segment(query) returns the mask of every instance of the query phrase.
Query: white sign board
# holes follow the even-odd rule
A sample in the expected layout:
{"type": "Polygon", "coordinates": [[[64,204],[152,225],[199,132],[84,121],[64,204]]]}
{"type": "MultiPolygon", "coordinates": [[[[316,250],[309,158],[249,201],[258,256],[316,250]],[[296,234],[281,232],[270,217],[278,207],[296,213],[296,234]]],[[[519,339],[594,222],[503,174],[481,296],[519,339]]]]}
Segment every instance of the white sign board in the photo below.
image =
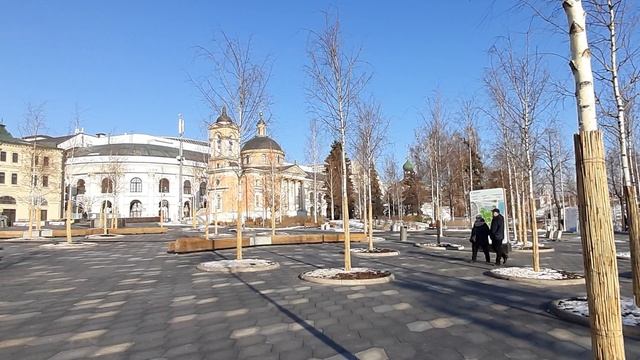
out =
{"type": "Polygon", "coordinates": [[[477,215],[481,215],[490,227],[492,216],[491,211],[495,208],[499,209],[504,219],[504,243],[509,242],[509,231],[508,233],[509,226],[508,219],[509,219],[507,211],[505,190],[501,188],[477,190],[470,192],[471,216],[475,218],[477,215]]]}

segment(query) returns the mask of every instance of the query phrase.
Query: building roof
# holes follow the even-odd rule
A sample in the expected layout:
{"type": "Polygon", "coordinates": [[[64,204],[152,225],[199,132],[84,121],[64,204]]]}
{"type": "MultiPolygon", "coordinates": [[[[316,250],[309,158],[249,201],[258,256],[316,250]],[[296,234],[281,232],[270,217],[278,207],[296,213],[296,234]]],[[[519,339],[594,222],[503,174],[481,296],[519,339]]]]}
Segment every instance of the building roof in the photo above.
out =
{"type": "MultiPolygon", "coordinates": [[[[117,143],[115,144],[99,145],[81,148],[75,148],[74,157],[87,156],[147,156],[167,158],[171,158],[176,159],[180,151],[176,148],[158,145],[148,144],[117,143]]],[[[208,161],[208,154],[188,150],[184,150],[183,153],[185,160],[200,162],[204,162],[208,161]]]]}
{"type": "MultiPolygon", "coordinates": [[[[6,124],[0,124],[0,143],[8,143],[22,145],[32,145],[33,143],[25,140],[13,137],[11,133],[6,129],[6,124]]],[[[42,140],[37,140],[37,146],[40,147],[52,148],[56,148],[56,146],[49,143],[45,140],[49,140],[49,137],[44,136],[46,137],[42,140]]]]}
{"type": "Polygon", "coordinates": [[[279,144],[274,140],[267,136],[256,136],[246,142],[242,147],[241,151],[254,150],[274,150],[278,151],[283,152],[283,151],[279,144]]]}
{"type": "Polygon", "coordinates": [[[403,170],[406,171],[411,172],[409,171],[414,171],[414,166],[410,160],[408,159],[407,159],[403,166],[403,170]]]}
{"type": "Polygon", "coordinates": [[[230,123],[234,122],[232,120],[227,114],[226,106],[223,106],[222,111],[219,117],[217,118],[216,123],[230,123]]]}

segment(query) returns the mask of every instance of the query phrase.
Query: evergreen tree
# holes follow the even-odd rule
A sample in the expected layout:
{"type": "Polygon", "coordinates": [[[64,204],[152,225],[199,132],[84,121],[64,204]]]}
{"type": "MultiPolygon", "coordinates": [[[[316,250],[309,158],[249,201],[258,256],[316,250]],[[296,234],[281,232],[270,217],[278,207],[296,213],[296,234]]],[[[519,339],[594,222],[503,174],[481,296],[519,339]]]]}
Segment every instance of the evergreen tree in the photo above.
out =
{"type": "Polygon", "coordinates": [[[404,177],[402,181],[402,189],[403,204],[406,214],[412,214],[421,215],[421,205],[427,201],[427,193],[420,181],[411,164],[411,167],[407,167],[407,163],[403,168],[404,172],[404,177]]]}
{"type": "Polygon", "coordinates": [[[379,177],[375,166],[373,166],[371,172],[371,182],[372,180],[371,186],[373,209],[373,214],[374,218],[380,218],[384,216],[384,202],[382,198],[382,193],[380,185],[379,177]]]}
{"type": "MultiPolygon", "coordinates": [[[[334,213],[336,218],[340,218],[342,209],[341,182],[342,171],[341,160],[341,143],[335,140],[331,146],[331,150],[325,161],[325,172],[324,187],[326,190],[325,199],[328,207],[327,214],[331,216],[332,195],[333,199],[334,213]]],[[[351,177],[352,173],[350,160],[346,158],[347,178],[347,189],[348,197],[349,217],[353,219],[353,212],[355,208],[355,202],[353,185],[351,177]]]]}

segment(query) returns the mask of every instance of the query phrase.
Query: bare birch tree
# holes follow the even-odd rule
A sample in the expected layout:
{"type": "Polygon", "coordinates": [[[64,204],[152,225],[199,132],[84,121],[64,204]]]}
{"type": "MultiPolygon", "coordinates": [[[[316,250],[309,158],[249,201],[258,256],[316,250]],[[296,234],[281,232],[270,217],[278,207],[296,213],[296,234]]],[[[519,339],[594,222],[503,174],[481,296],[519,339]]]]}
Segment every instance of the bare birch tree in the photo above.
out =
{"type": "Polygon", "coordinates": [[[361,154],[361,162],[363,166],[364,178],[366,179],[365,184],[366,197],[369,201],[366,205],[369,228],[368,235],[369,250],[373,250],[373,208],[372,193],[371,189],[372,185],[372,171],[375,165],[376,159],[380,154],[383,147],[386,141],[389,122],[382,113],[380,104],[371,98],[370,100],[358,103],[356,116],[357,120],[355,134],[358,152],[361,154]]]}
{"type": "Polygon", "coordinates": [[[318,222],[318,184],[316,167],[317,167],[320,161],[320,136],[318,124],[318,119],[312,118],[309,123],[309,132],[307,138],[306,149],[307,161],[311,164],[313,171],[313,200],[312,204],[313,208],[313,220],[316,225],[318,222]]]}
{"type": "Polygon", "coordinates": [[[244,43],[237,39],[229,37],[223,31],[215,48],[210,49],[202,46],[198,47],[199,53],[211,66],[211,73],[199,79],[192,79],[192,81],[208,105],[214,112],[218,113],[223,109],[227,109],[239,131],[239,143],[234,145],[233,149],[236,155],[236,160],[233,168],[237,176],[236,229],[236,260],[242,260],[242,231],[243,217],[242,213],[243,199],[242,183],[245,178],[245,171],[240,152],[242,143],[248,139],[253,128],[260,118],[260,113],[268,109],[269,102],[267,87],[270,71],[270,65],[268,57],[261,61],[255,61],[251,40],[244,43]]]}
{"type": "Polygon", "coordinates": [[[368,76],[359,70],[361,64],[358,51],[350,55],[345,51],[340,29],[340,22],[338,17],[332,18],[329,14],[325,14],[325,28],[319,32],[312,31],[307,51],[309,62],[305,69],[311,80],[311,83],[307,90],[309,101],[310,109],[325,126],[336,135],[342,145],[341,150],[342,170],[341,174],[342,180],[341,188],[342,194],[342,214],[344,233],[345,253],[345,271],[351,271],[351,264],[347,183],[346,155],[347,151],[347,135],[348,129],[352,122],[352,111],[361,91],[368,81],[368,76]]]}

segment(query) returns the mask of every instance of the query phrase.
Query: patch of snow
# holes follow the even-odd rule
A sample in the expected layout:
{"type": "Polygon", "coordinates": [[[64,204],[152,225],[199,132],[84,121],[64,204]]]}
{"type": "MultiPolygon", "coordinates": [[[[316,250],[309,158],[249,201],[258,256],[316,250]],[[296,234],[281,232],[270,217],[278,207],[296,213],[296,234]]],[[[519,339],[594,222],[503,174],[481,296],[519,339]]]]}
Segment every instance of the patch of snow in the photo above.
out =
{"type": "Polygon", "coordinates": [[[557,270],[549,268],[541,268],[539,272],[535,272],[532,267],[507,267],[503,268],[499,268],[491,270],[492,273],[504,276],[519,278],[533,279],[542,280],[561,280],[568,279],[568,273],[564,271],[557,270]]]}
{"type": "Polygon", "coordinates": [[[617,258],[624,259],[625,259],[629,260],[631,257],[630,252],[626,251],[628,252],[619,252],[616,254],[617,258]]]}
{"type": "Polygon", "coordinates": [[[459,250],[464,250],[465,246],[446,242],[441,242],[440,244],[436,243],[422,243],[416,244],[421,247],[425,247],[430,248],[428,247],[441,248],[449,248],[459,250]]]}
{"type": "Polygon", "coordinates": [[[74,249],[81,249],[94,246],[98,244],[94,243],[86,242],[76,242],[70,243],[64,242],[60,242],[58,243],[44,244],[40,246],[40,247],[48,249],[61,249],[61,250],[65,249],[69,250],[74,249]]]}
{"type": "Polygon", "coordinates": [[[364,268],[354,267],[349,271],[345,271],[344,268],[328,268],[318,269],[310,271],[304,273],[305,276],[320,278],[332,278],[339,274],[362,273],[377,273],[380,271],[374,269],[368,268],[364,268]]]}
{"type": "MultiPolygon", "coordinates": [[[[572,313],[579,316],[588,317],[589,313],[587,298],[585,297],[577,297],[575,298],[565,299],[558,301],[558,308],[565,311],[572,313]]],[[[640,308],[636,307],[632,298],[621,298],[621,308],[623,324],[629,326],[640,326],[640,308]]]]}

